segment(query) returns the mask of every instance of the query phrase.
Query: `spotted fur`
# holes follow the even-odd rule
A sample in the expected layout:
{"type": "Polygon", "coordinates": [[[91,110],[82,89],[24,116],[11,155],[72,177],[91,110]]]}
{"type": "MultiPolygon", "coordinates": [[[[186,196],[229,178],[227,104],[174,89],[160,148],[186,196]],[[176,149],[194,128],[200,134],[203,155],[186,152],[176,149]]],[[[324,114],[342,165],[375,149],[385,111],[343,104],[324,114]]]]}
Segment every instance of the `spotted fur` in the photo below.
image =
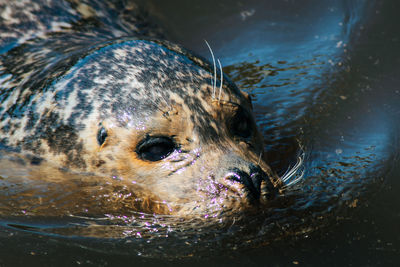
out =
{"type": "Polygon", "coordinates": [[[66,169],[104,175],[105,179],[117,177],[129,184],[139,184],[144,192],[149,192],[169,205],[171,213],[188,214],[242,209],[245,203],[264,202],[269,199],[280,182],[267,165],[259,159],[262,152],[262,140],[252,116],[251,103],[227,77],[220,77],[216,84],[221,88],[218,101],[213,96],[213,69],[209,63],[179,46],[160,39],[159,30],[147,23],[135,5],[121,1],[39,1],[0,2],[0,34],[1,38],[0,85],[0,142],[5,146],[42,158],[66,169]],[[137,153],[137,145],[147,136],[168,136],[179,146],[167,157],[155,162],[143,160],[137,153]],[[245,130],[250,132],[249,136],[241,136],[235,133],[235,124],[238,119],[246,121],[245,130]],[[104,142],[100,145],[96,135],[101,126],[108,132],[104,142]]]}

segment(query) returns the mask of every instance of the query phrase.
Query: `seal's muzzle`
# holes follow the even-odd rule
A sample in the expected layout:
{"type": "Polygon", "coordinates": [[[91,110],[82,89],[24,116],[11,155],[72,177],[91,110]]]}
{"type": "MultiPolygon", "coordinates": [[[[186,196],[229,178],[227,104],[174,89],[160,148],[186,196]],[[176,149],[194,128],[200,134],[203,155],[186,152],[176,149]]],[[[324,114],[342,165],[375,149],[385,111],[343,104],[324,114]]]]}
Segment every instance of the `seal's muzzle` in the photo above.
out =
{"type": "Polygon", "coordinates": [[[243,184],[244,185],[243,190],[247,193],[246,195],[251,202],[270,199],[273,195],[275,189],[272,183],[267,175],[262,170],[260,167],[253,164],[249,165],[249,172],[246,172],[237,168],[233,168],[225,177],[226,180],[243,184]]]}

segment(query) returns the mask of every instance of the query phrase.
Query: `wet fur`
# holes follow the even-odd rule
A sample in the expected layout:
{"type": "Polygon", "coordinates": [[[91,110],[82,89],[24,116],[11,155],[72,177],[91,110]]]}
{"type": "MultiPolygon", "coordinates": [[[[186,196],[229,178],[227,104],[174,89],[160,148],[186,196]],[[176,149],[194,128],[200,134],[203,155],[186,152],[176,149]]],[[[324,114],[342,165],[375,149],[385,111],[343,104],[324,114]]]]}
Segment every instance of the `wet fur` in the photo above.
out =
{"type": "Polygon", "coordinates": [[[0,141],[4,146],[15,149],[24,154],[31,154],[72,171],[90,173],[103,176],[105,180],[116,177],[123,183],[134,187],[135,192],[145,198],[149,196],[168,204],[168,211],[158,207],[153,212],[187,215],[192,214],[220,213],[227,210],[235,212],[255,203],[245,185],[228,178],[235,175],[262,176],[260,203],[266,203],[281,185],[281,181],[261,159],[263,147],[262,138],[256,127],[249,98],[223,75],[220,62],[221,75],[217,78],[214,59],[214,66],[179,46],[154,37],[162,37],[157,27],[138,27],[145,19],[134,5],[118,1],[72,1],[23,1],[24,10],[19,3],[0,2],[3,19],[0,24],[1,46],[3,51],[0,64],[1,93],[0,124],[0,141]],[[145,136],[170,136],[180,147],[166,158],[157,162],[146,161],[139,158],[134,149],[145,136]],[[238,111],[246,113],[252,129],[250,138],[241,138],[231,133],[230,124],[238,111]],[[100,127],[107,129],[107,139],[100,147],[95,136],[100,127]],[[44,6],[48,7],[49,14],[43,14],[44,6]]]}

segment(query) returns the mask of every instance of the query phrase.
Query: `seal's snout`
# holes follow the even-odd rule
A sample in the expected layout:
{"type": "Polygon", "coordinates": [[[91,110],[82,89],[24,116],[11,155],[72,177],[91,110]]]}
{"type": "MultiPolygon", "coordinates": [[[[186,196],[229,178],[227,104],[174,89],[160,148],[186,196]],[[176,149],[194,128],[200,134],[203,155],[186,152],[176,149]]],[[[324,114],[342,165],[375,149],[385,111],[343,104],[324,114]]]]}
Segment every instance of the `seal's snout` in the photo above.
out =
{"type": "Polygon", "coordinates": [[[248,198],[251,202],[260,200],[265,201],[269,199],[273,196],[275,190],[273,185],[268,176],[263,172],[261,168],[252,164],[249,169],[249,173],[244,171],[236,168],[232,169],[225,177],[226,180],[237,184],[244,185],[240,188],[243,192],[245,197],[248,198]]]}

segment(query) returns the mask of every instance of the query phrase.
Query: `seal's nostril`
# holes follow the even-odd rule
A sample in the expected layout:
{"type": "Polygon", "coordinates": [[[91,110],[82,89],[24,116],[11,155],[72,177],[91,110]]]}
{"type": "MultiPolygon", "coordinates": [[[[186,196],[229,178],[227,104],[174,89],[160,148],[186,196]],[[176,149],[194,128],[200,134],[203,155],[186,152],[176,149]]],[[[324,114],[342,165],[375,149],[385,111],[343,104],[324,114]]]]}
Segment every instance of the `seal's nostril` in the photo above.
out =
{"type": "Polygon", "coordinates": [[[234,170],[226,175],[225,178],[226,179],[234,182],[238,182],[244,185],[251,195],[253,197],[257,200],[260,198],[261,190],[261,175],[257,173],[253,174],[250,177],[247,173],[240,170],[234,170]]]}
{"type": "Polygon", "coordinates": [[[225,179],[236,182],[240,182],[240,184],[243,178],[237,173],[235,172],[231,172],[225,175],[225,179]]]}
{"type": "Polygon", "coordinates": [[[228,181],[244,185],[242,190],[247,194],[244,194],[252,199],[259,201],[263,203],[267,202],[275,195],[276,189],[271,181],[265,172],[258,166],[251,164],[249,167],[249,173],[248,173],[236,168],[230,172],[226,174],[224,178],[228,181]]]}
{"type": "Polygon", "coordinates": [[[258,192],[259,194],[260,192],[261,182],[263,179],[262,175],[258,173],[252,173],[250,177],[251,180],[255,188],[258,192]]]}

